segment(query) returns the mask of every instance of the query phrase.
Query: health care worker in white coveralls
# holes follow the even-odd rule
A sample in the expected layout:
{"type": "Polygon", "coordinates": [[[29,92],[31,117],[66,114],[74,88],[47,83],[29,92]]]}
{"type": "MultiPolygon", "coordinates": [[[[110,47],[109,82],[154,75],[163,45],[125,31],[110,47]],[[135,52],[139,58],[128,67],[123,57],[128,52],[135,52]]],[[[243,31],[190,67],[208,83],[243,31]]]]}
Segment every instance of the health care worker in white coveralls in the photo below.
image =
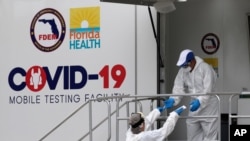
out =
{"type": "Polygon", "coordinates": [[[144,113],[132,113],[129,119],[130,128],[127,130],[126,137],[126,141],[162,141],[167,138],[169,134],[173,131],[180,114],[182,113],[185,108],[185,106],[183,106],[170,113],[170,114],[161,128],[154,130],[150,130],[154,122],[155,122],[162,112],[166,110],[168,108],[165,106],[161,107],[156,108],[149,113],[145,118],[143,114],[144,113]]]}
{"type": "MultiPolygon", "coordinates": [[[[180,54],[177,64],[180,68],[174,82],[172,93],[175,94],[192,93],[190,94],[201,93],[206,93],[213,92],[215,88],[215,84],[217,76],[213,68],[199,57],[194,55],[193,51],[188,49],[184,49],[180,54]]],[[[219,123],[217,118],[189,118],[186,120],[187,126],[187,137],[188,141],[210,141],[218,139],[218,133],[219,123]]],[[[189,112],[189,116],[203,116],[210,115],[208,116],[218,115],[218,100],[215,96],[209,95],[202,96],[191,96],[190,108],[189,112]]],[[[170,96],[165,102],[168,108],[175,106],[180,102],[182,96],[170,96]]]]}

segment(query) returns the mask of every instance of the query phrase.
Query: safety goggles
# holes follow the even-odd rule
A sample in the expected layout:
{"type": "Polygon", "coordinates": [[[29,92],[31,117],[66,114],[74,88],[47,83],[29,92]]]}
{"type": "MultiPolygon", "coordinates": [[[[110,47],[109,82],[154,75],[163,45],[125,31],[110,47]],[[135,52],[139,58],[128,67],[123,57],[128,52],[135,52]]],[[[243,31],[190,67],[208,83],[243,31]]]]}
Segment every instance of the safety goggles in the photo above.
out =
{"type": "Polygon", "coordinates": [[[191,60],[187,62],[182,65],[181,67],[186,68],[189,66],[190,66],[191,62],[191,60]]]}

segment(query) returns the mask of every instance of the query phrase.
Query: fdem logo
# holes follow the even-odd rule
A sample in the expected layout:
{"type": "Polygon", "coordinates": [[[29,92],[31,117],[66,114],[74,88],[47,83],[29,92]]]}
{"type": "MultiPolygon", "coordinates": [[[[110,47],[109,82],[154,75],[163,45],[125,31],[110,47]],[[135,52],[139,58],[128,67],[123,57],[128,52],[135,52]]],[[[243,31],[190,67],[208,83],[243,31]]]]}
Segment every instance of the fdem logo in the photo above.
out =
{"type": "Polygon", "coordinates": [[[38,12],[34,17],[31,24],[30,29],[30,35],[33,43],[40,51],[49,52],[56,50],[62,43],[64,39],[66,30],[65,22],[62,15],[56,10],[51,8],[47,8],[38,12]]]}
{"type": "Polygon", "coordinates": [[[71,8],[70,11],[70,35],[69,48],[70,50],[85,49],[97,49],[101,47],[100,32],[100,7],[86,7],[84,8],[71,8]]]}

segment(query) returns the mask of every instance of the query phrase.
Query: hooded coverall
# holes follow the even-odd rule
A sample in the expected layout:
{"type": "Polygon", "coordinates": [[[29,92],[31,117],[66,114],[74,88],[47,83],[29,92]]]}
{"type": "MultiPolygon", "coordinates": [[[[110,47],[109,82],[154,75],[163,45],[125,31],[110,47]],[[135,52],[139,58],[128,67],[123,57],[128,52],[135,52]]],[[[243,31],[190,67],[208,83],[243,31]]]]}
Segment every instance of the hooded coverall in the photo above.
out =
{"type": "Polygon", "coordinates": [[[160,128],[156,130],[150,130],[151,126],[154,122],[160,115],[161,114],[159,110],[157,109],[155,109],[149,113],[145,118],[145,130],[141,132],[138,134],[133,134],[131,131],[131,127],[127,130],[126,137],[126,141],[162,141],[173,131],[177,121],[179,117],[179,115],[175,112],[174,111],[170,113],[169,117],[166,120],[163,126],[163,127],[160,128]]]}
{"type": "MultiPolygon", "coordinates": [[[[191,94],[200,93],[206,93],[213,92],[215,88],[215,84],[217,76],[214,70],[210,65],[206,63],[199,57],[195,55],[196,64],[192,71],[188,72],[184,71],[184,68],[180,68],[174,82],[173,93],[174,94],[193,93],[191,94]]],[[[187,137],[188,141],[212,141],[217,139],[218,133],[219,123],[216,118],[189,118],[186,120],[187,126],[187,137]]],[[[191,99],[197,98],[200,102],[200,106],[198,110],[193,112],[189,111],[189,116],[204,116],[208,115],[211,116],[218,115],[218,100],[215,96],[209,95],[205,95],[203,96],[192,96],[191,99]]],[[[175,106],[182,100],[182,96],[170,96],[175,99],[175,106]]]]}

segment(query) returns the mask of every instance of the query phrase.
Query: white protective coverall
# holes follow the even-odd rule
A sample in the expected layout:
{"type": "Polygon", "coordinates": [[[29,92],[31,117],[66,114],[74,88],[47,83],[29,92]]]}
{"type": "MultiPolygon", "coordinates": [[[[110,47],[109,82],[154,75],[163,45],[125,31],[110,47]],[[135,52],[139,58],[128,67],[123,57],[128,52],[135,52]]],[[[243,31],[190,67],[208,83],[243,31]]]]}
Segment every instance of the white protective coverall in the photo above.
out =
{"type": "Polygon", "coordinates": [[[167,137],[168,137],[171,132],[173,131],[179,116],[175,111],[171,112],[164,124],[163,127],[160,128],[156,130],[150,130],[151,126],[160,115],[161,114],[158,109],[153,109],[145,118],[145,130],[141,132],[138,134],[133,134],[131,131],[131,127],[127,130],[126,137],[126,141],[162,141],[167,137]]]}
{"type": "MultiPolygon", "coordinates": [[[[173,93],[174,94],[193,93],[191,94],[200,93],[206,93],[213,92],[215,88],[215,84],[217,76],[214,70],[210,65],[206,63],[199,57],[195,55],[196,64],[192,72],[185,72],[183,68],[180,68],[174,82],[173,93]]],[[[218,125],[219,123],[217,118],[189,118],[186,120],[187,126],[187,137],[188,141],[209,141],[216,140],[218,136],[218,130],[219,126],[218,125]]],[[[199,109],[193,112],[189,111],[189,116],[204,116],[208,115],[211,116],[218,115],[218,100],[215,96],[207,95],[202,96],[191,96],[191,100],[195,98],[199,99],[200,105],[199,109]]],[[[175,99],[174,107],[181,101],[182,96],[170,96],[175,99]]]]}

